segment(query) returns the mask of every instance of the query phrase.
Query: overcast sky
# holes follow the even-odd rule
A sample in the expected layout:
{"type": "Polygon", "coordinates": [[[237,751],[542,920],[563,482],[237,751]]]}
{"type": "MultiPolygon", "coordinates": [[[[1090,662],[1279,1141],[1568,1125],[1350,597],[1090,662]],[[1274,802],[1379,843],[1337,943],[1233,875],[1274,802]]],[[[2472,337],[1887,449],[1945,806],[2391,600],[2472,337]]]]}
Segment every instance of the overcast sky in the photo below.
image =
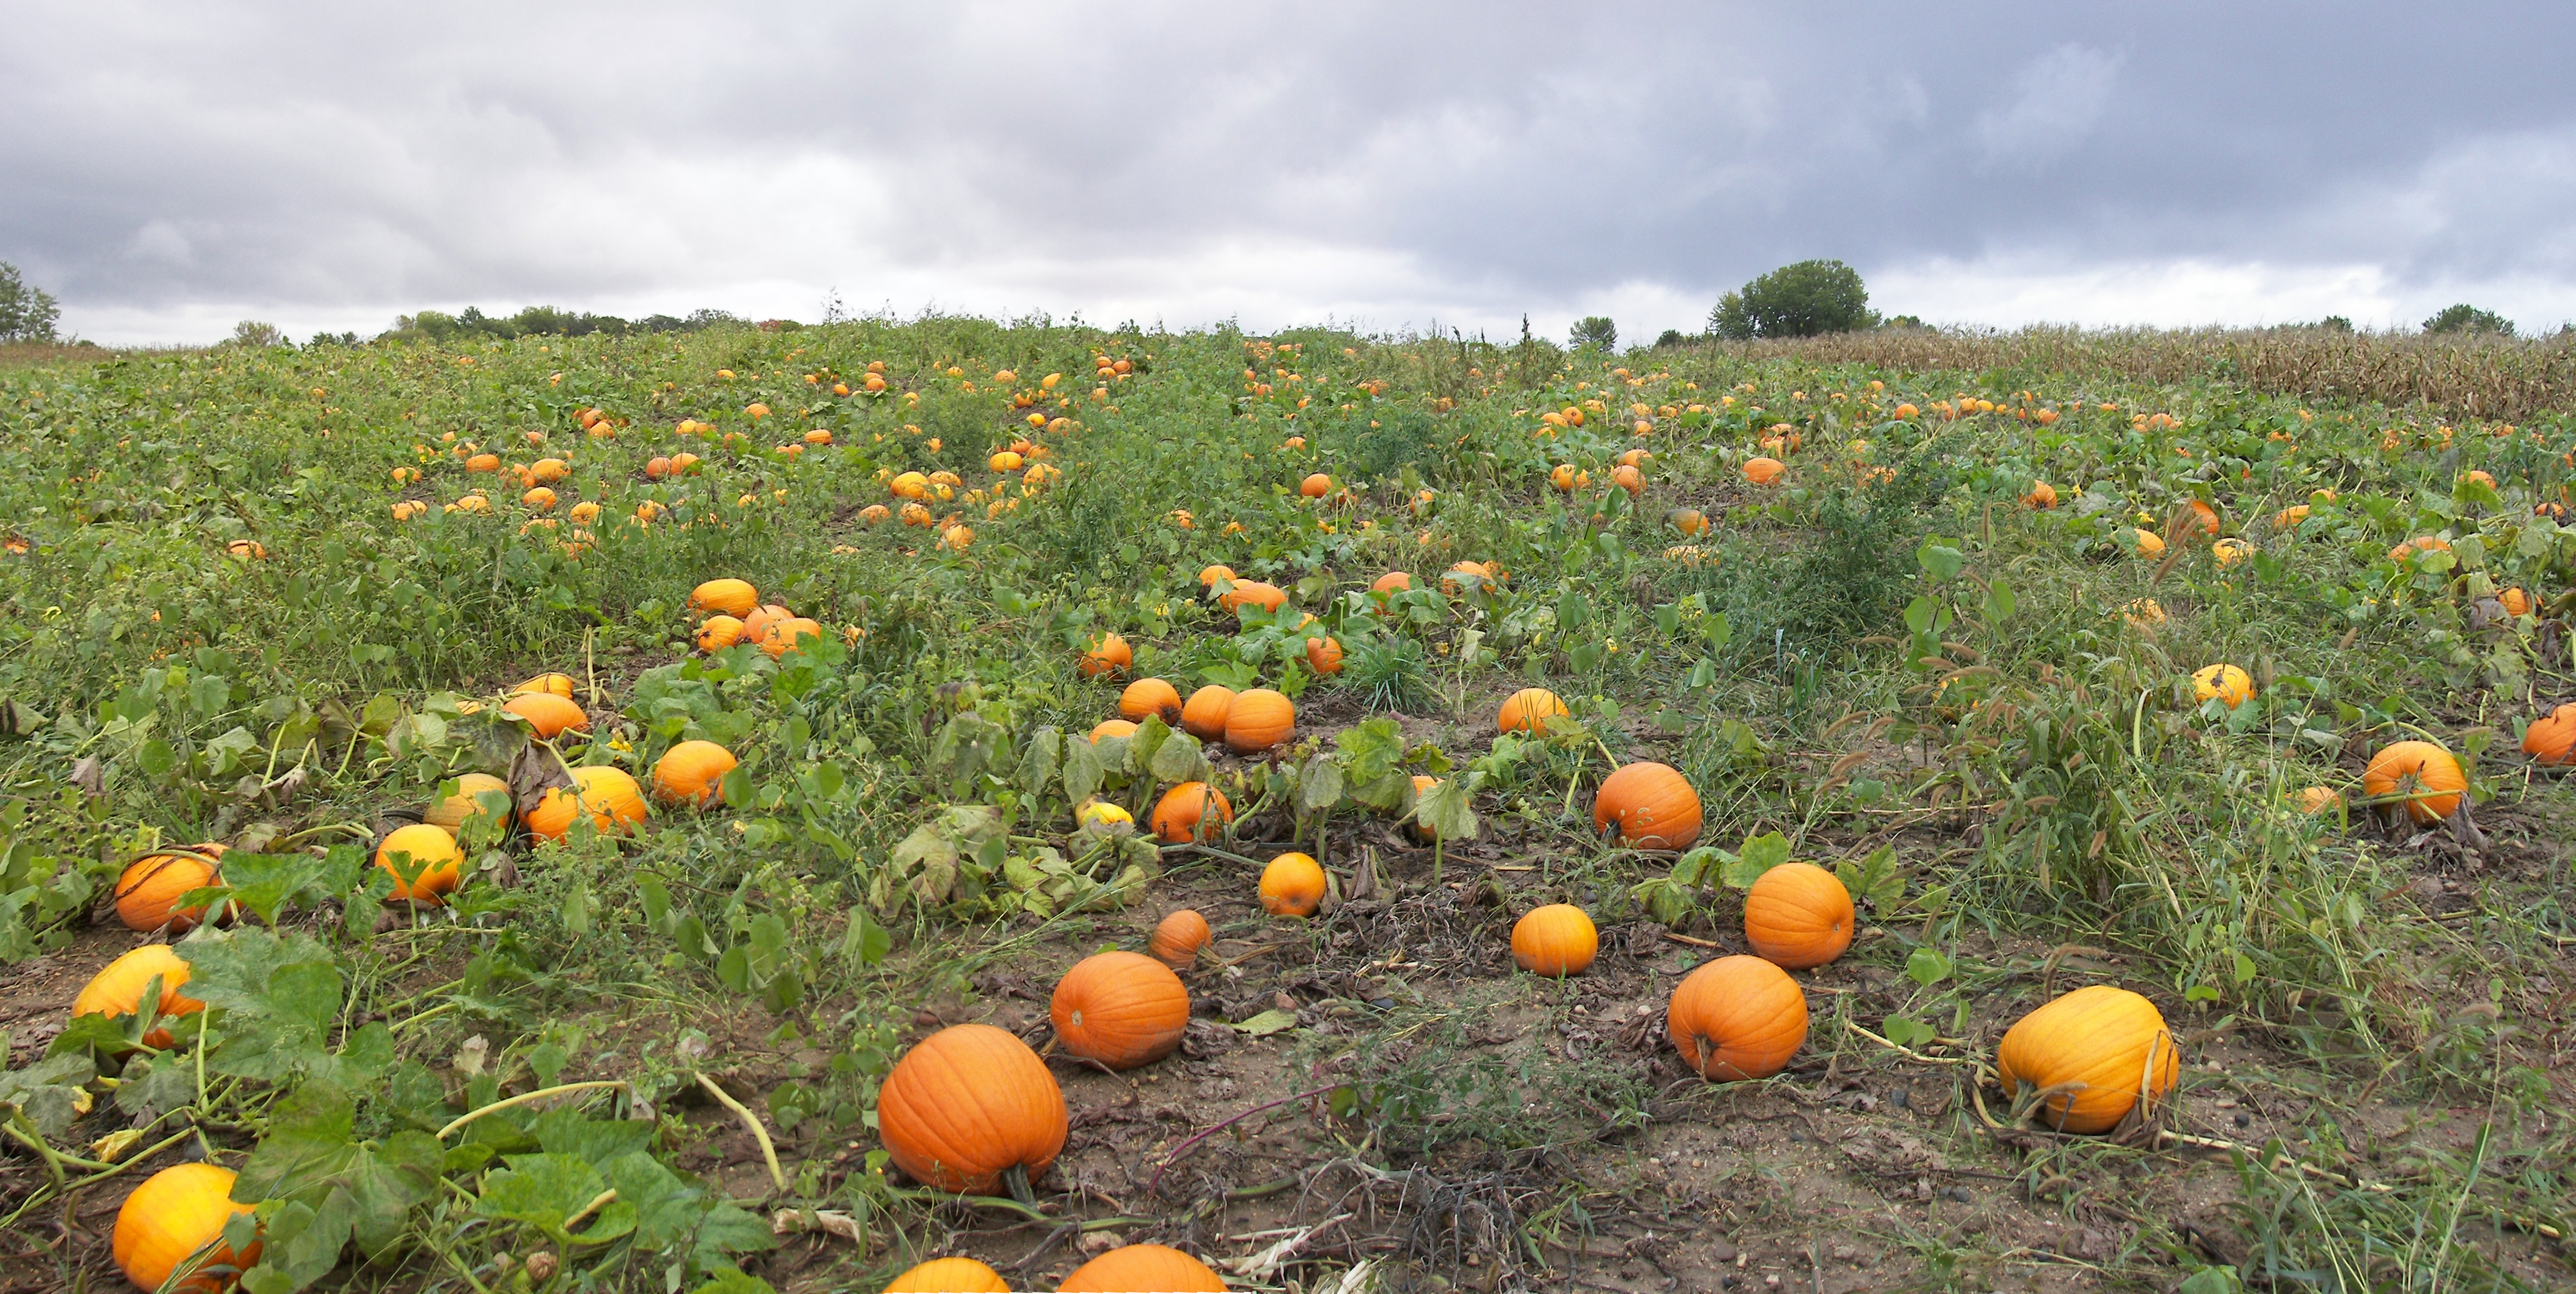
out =
{"type": "Polygon", "coordinates": [[[0,3],[0,255],[62,299],[66,328],[108,342],[211,341],[241,319],[372,334],[419,307],[507,312],[537,302],[632,316],[703,308],[814,320],[833,291],[851,308],[1278,326],[1332,320],[1377,330],[1452,324],[1506,334],[1608,313],[1628,341],[1701,325],[1719,293],[1785,261],[1834,256],[1864,273],[1877,307],[1941,322],[2274,323],[2341,314],[2365,325],[2413,324],[2457,299],[2496,308],[2531,332],[2576,318],[2576,5],[2557,3],[1917,3],[1470,5],[664,5],[0,3]]]}

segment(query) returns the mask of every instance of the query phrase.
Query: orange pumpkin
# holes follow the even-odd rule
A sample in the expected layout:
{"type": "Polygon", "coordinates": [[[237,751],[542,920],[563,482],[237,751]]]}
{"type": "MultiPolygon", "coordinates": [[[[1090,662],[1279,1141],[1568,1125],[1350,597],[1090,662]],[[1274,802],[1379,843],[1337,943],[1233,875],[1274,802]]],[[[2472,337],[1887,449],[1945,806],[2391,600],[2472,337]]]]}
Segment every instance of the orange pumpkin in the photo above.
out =
{"type": "Polygon", "coordinates": [[[1223,793],[1203,782],[1191,781],[1175,785],[1163,795],[1150,816],[1149,823],[1158,838],[1168,844],[1215,838],[1233,818],[1230,804],[1223,793]]]}
{"type": "Polygon", "coordinates": [[[1178,693],[1172,684],[1160,678],[1147,678],[1133,681],[1122,692],[1119,708],[1122,717],[1132,722],[1141,723],[1150,717],[1161,716],[1168,725],[1180,722],[1184,708],[1178,693]]]}
{"type": "Polygon", "coordinates": [[[1236,572],[1229,566],[1222,564],[1212,564],[1203,568],[1199,575],[1199,582],[1205,587],[1213,588],[1219,581],[1231,581],[1237,578],[1236,572]]]}
{"type": "MultiPolygon", "coordinates": [[[[191,976],[188,962],[168,944],[146,944],[121,955],[95,974],[76,996],[69,1014],[74,1018],[95,1014],[114,1018],[136,1013],[148,984],[156,975],[162,979],[156,1015],[165,1019],[203,1011],[204,1003],[178,992],[191,976]]],[[[166,1028],[157,1027],[142,1039],[147,1045],[167,1048],[175,1040],[166,1028]]]]}
{"type": "Polygon", "coordinates": [[[2417,823],[2429,824],[2448,819],[2461,802],[2466,786],[2465,774],[2455,757],[2438,745],[2426,741],[2412,740],[2396,742],[2374,754],[2362,778],[2365,795],[2374,799],[2405,794],[2404,808],[2417,823]]]}
{"type": "Polygon", "coordinates": [[[1343,665],[1344,649],[1337,641],[1329,637],[1314,637],[1307,640],[1305,646],[1305,656],[1310,668],[1318,675],[1332,675],[1341,672],[1343,665]]]}
{"type": "Polygon", "coordinates": [[[2188,500],[2188,507],[2201,534],[2205,536],[2217,535],[2221,525],[2221,520],[2218,512],[2210,503],[2197,499],[2188,500]]]}
{"type": "Polygon", "coordinates": [[[1505,732],[1545,733],[1545,720],[1553,716],[1565,716],[1570,713],[1564,701],[1556,694],[1545,688],[1530,687],[1515,691],[1501,706],[1498,717],[1498,727],[1505,732]]]}
{"type": "Polygon", "coordinates": [[[1222,685],[1210,684],[1201,687],[1192,693],[1182,711],[1180,723],[1185,731],[1204,740],[1222,740],[1236,693],[1222,685]]]}
{"type": "Polygon", "coordinates": [[[1178,1046],[1190,1016],[1189,994],[1171,967],[1153,958],[1131,952],[1109,951],[1083,959],[1064,975],[1053,992],[1049,1014],[1067,1053],[1122,1071],[1147,1064],[1171,1054],[1178,1046]]]}
{"type": "Polygon", "coordinates": [[[126,866],[112,891],[118,918],[131,930],[148,931],[165,928],[174,934],[184,933],[204,918],[204,906],[179,907],[178,899],[190,891],[218,884],[216,864],[207,860],[220,858],[227,850],[221,843],[190,845],[188,851],[203,858],[175,853],[147,855],[126,866]]]}
{"type": "Polygon", "coordinates": [[[730,614],[718,614],[708,618],[698,629],[695,640],[699,650],[712,653],[733,645],[742,638],[744,623],[730,614]]]}
{"type": "Polygon", "coordinates": [[[535,676],[511,688],[508,695],[513,697],[528,694],[543,693],[566,699],[572,698],[576,686],[575,682],[569,675],[558,672],[550,672],[535,676]]]}
{"type": "Polygon", "coordinates": [[[688,802],[702,805],[712,803],[719,794],[721,779],[739,764],[737,758],[721,744],[703,740],[688,740],[674,745],[656,762],[653,772],[653,797],[667,803],[688,802]]]}
{"type": "Polygon", "coordinates": [[[1012,1286],[990,1266],[971,1257],[954,1256],[930,1260],[906,1270],[884,1288],[884,1294],[1009,1294],[1012,1286]]]}
{"type": "Polygon", "coordinates": [[[1604,780],[1596,794],[1594,817],[1596,831],[1603,831],[1616,822],[1620,841],[1633,848],[1670,850],[1688,849],[1700,832],[1702,811],[1697,795],[1686,779],[1669,765],[1641,761],[1621,767],[1604,780]]]}
{"type": "Polygon", "coordinates": [[[792,650],[799,650],[802,641],[822,638],[822,630],[816,621],[804,617],[790,617],[770,623],[759,642],[760,651],[775,660],[792,650]]]}
{"type": "Polygon", "coordinates": [[[742,616],[743,624],[741,640],[756,644],[761,643],[767,636],[772,626],[780,622],[796,618],[793,612],[778,604],[763,604],[742,616]]]}
{"type": "Polygon", "coordinates": [[[1847,949],[1854,936],[1855,910],[1849,891],[1833,873],[1812,864],[1792,862],[1770,868],[1753,884],[1745,899],[1744,916],[1747,941],[1756,955],[1789,970],[1807,969],[1834,961],[1847,949]]]}
{"type": "Polygon", "coordinates": [[[641,790],[632,776],[614,766],[600,765],[572,769],[575,789],[547,788],[536,808],[524,815],[529,832],[545,840],[562,841],[578,815],[586,814],[603,834],[621,835],[648,816],[641,790]]]}
{"type": "Polygon", "coordinates": [[[567,730],[588,731],[591,722],[582,707],[566,698],[546,692],[530,692],[511,697],[502,707],[505,712],[527,720],[537,737],[551,740],[567,730]]]}
{"type": "Polygon", "coordinates": [[[1778,482],[1785,472],[1785,464],[1776,459],[1765,455],[1748,460],[1741,469],[1746,480],[1757,486],[1769,486],[1778,482]]]}
{"type": "Polygon", "coordinates": [[[1308,917],[1317,910],[1328,886],[1326,874],[1317,860],[1299,851],[1277,855],[1265,868],[1259,882],[1259,896],[1265,911],[1273,915],[1308,917]]]}
{"type": "MultiPolygon", "coordinates": [[[[484,813],[478,797],[485,792],[495,791],[508,792],[508,786],[502,779],[485,773],[464,773],[454,779],[457,789],[455,793],[428,807],[423,813],[423,822],[446,829],[452,834],[461,834],[465,822],[484,813]]],[[[516,815],[504,807],[501,825],[505,828],[516,815]]]]}
{"type": "Polygon", "coordinates": [[[1721,1081],[1765,1078],[1779,1072],[1807,1039],[1808,1007],[1798,984],[1775,964],[1756,957],[1735,954],[1699,966],[1675,989],[1668,1007],[1668,1035],[1687,1065],[1705,1077],[1721,1081]]]}
{"type": "Polygon", "coordinates": [[[1110,737],[1133,737],[1139,729],[1137,724],[1124,719],[1108,719],[1098,724],[1087,734],[1091,744],[1097,745],[1102,739],[1110,737]]]}
{"type": "Polygon", "coordinates": [[[2192,680],[2196,698],[2203,701],[2217,699],[2232,709],[2251,699],[2254,690],[2251,678],[2244,670],[2231,664],[2212,664],[2194,672],[2192,680]]]}
{"type": "Polygon", "coordinates": [[[1172,1294],[1220,1294],[1228,1288],[1220,1277],[1204,1263],[1182,1251],[1157,1244],[1130,1244],[1107,1251],[1078,1268],[1057,1287],[1060,1294],[1118,1294],[1136,1291],[1157,1291],[1172,1294]]]}
{"type": "Polygon", "coordinates": [[[2522,750],[2538,763],[2554,766],[2576,765],[2576,702],[2559,706],[2547,716],[2528,724],[2521,746],[2522,750]]]}
{"type": "Polygon", "coordinates": [[[1224,731],[1224,739],[1229,750],[1239,754],[1250,754],[1266,750],[1293,739],[1295,734],[1294,705],[1282,694],[1272,689],[1250,689],[1236,695],[1229,706],[1224,731]]]}
{"type": "Polygon", "coordinates": [[[1516,923],[1510,940],[1515,961],[1524,969],[1552,978],[1584,972],[1596,957],[1598,944],[1597,928],[1587,914],[1575,905],[1559,903],[1534,908],[1516,923]]]}
{"type": "Polygon", "coordinates": [[[700,583],[691,593],[688,605],[693,612],[722,614],[739,618],[750,614],[760,605],[755,587],[747,581],[733,578],[720,578],[700,583]]]}
{"type": "Polygon", "coordinates": [[[1674,508],[1665,513],[1665,520],[1678,533],[1686,537],[1698,536],[1707,533],[1710,527],[1706,515],[1697,509],[1685,508],[1674,508]]]}
{"type": "Polygon", "coordinates": [[[1210,940],[1212,932],[1204,916],[1192,909],[1180,909],[1169,914],[1158,923],[1149,941],[1149,950],[1154,957],[1177,970],[1193,966],[1200,951],[1210,940]]]}
{"type": "Polygon", "coordinates": [[[1332,480],[1328,474],[1318,472],[1310,474],[1300,482],[1300,492],[1303,497],[1312,498],[1321,498],[1332,490],[1332,480]]]}
{"type": "Polygon", "coordinates": [[[1285,604],[1287,595],[1283,589],[1263,581],[1236,581],[1219,597],[1219,604],[1224,610],[1233,611],[1245,605],[1256,606],[1265,611],[1275,611],[1285,604]]]}
{"type": "Polygon", "coordinates": [[[2139,994],[2109,985],[2091,985],[2069,992],[2029,1013],[2009,1029],[1996,1050],[1996,1070],[2007,1096],[2019,1096],[2023,1085],[2051,1094],[2041,1098],[2037,1112],[2042,1121],[2063,1132],[2096,1133],[2113,1129],[2133,1111],[2143,1093],[2151,1107],[2175,1086],[2180,1065],[2173,1038],[2155,1005],[2139,994]]]}
{"type": "Polygon", "coordinates": [[[209,1163],[186,1163],[160,1170],[134,1189],[120,1206],[112,1234],[111,1254],[118,1267],[140,1291],[158,1290],[185,1266],[194,1274],[172,1286],[172,1290],[214,1294],[233,1282],[235,1275],[257,1262],[262,1246],[255,1241],[238,1255],[222,1242],[222,1233],[233,1215],[254,1213],[256,1206],[232,1201],[236,1171],[209,1163]]]}
{"type": "Polygon", "coordinates": [[[2023,505],[2038,510],[2054,509],[2058,502],[2058,495],[2053,486],[2044,481],[2035,481],[2022,498],[2023,505]]]}
{"type": "Polygon", "coordinates": [[[1390,593],[1408,591],[1412,588],[1409,572],[1392,571],[1381,575],[1371,584],[1371,591],[1381,593],[1390,593]]]}
{"type": "Polygon", "coordinates": [[[1080,673],[1087,678],[1095,678],[1114,673],[1122,673],[1133,663],[1133,651],[1123,637],[1115,633],[1109,633],[1102,636],[1084,655],[1080,663],[1080,673]]]}
{"type": "Polygon", "coordinates": [[[453,835],[443,828],[425,822],[401,827],[385,836],[375,855],[376,865],[396,880],[392,898],[437,905],[462,882],[464,856],[453,835]]]}
{"type": "Polygon", "coordinates": [[[1070,1121],[1060,1088],[1042,1060],[1018,1037],[987,1024],[964,1024],[947,1027],[911,1047],[880,1088],[879,1133],[894,1163],[915,1179],[945,1193],[992,1194],[1009,1168],[1021,1167],[1032,1180],[1043,1174],[1063,1148],[1070,1121]]]}

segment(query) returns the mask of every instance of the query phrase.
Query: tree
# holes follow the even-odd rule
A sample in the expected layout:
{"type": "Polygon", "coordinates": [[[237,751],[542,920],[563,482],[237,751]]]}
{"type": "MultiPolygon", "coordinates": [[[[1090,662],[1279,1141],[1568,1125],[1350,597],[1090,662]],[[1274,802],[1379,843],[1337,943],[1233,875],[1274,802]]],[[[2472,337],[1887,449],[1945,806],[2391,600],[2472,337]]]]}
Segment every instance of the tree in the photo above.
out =
{"type": "Polygon", "coordinates": [[[2478,308],[2466,303],[2459,303],[2446,308],[2425,322],[2423,329],[2428,334],[2465,333],[2473,334],[2482,333],[2513,337],[2515,330],[2513,323],[2494,312],[2478,308]]]}
{"type": "Polygon", "coordinates": [[[1659,336],[1654,344],[1656,349],[1660,349],[1687,344],[1689,338],[1678,329],[1666,329],[1659,336]]]}
{"type": "Polygon", "coordinates": [[[1836,260],[1807,260],[1776,269],[1747,283],[1740,291],[1727,293],[1710,315],[1709,332],[1722,338],[1739,339],[1809,336],[1875,327],[1879,317],[1869,308],[1866,287],[1856,271],[1836,260]]]}
{"type": "Polygon", "coordinates": [[[60,311],[56,299],[49,294],[26,283],[17,267],[7,262],[0,262],[0,341],[52,341],[57,339],[56,327],[60,311]]]}
{"type": "Polygon", "coordinates": [[[1590,345],[1605,351],[1615,346],[1617,334],[1615,323],[1610,318],[1603,316],[1590,316],[1578,320],[1571,330],[1570,345],[1575,348],[1590,345]]]}
{"type": "Polygon", "coordinates": [[[245,320],[238,323],[229,344],[245,347],[260,348],[283,346],[291,344],[285,333],[275,325],[259,321],[245,320]]]}

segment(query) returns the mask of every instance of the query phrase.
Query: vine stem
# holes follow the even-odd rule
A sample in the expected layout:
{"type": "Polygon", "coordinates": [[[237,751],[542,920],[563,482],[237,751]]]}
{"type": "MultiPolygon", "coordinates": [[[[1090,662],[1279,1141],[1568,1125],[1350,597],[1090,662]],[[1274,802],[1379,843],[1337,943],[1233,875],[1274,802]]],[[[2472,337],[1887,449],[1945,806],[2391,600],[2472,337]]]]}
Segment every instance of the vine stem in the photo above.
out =
{"type": "Polygon", "coordinates": [[[753,1134],[759,1146],[768,1171],[777,1190],[783,1198],[790,1192],[770,1136],[756,1115],[702,1073],[695,1073],[696,1083],[731,1111],[753,1134]]]}
{"type": "Polygon", "coordinates": [[[1149,1197],[1155,1193],[1166,1170],[1198,1143],[1234,1124],[1260,1113],[1329,1092],[1345,1084],[1334,1083],[1302,1092],[1240,1112],[1186,1139],[1170,1152],[1150,1180],[1147,1193],[1149,1197]]]}
{"type": "Polygon", "coordinates": [[[552,1086],[501,1099],[464,1114],[438,1130],[436,1139],[441,1141],[458,1130],[486,1116],[552,1096],[581,1091],[613,1088],[631,1094],[631,1086],[624,1080],[592,1080],[552,1086]]]}

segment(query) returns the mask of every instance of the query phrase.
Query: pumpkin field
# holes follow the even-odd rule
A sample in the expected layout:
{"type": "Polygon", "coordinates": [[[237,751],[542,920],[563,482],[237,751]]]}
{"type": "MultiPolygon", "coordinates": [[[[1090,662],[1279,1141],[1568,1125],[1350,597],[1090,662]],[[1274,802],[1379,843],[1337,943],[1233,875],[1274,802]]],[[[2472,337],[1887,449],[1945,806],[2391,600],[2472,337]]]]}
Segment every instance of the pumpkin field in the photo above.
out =
{"type": "Polygon", "coordinates": [[[2170,380],[1988,348],[2002,368],[1892,367],[1782,344],[1604,349],[1310,329],[1272,335],[933,317],[633,336],[36,355],[0,365],[0,1292],[242,1288],[520,1294],[1032,1289],[1439,1290],[2546,1290],[2576,1285],[2576,521],[2576,412],[2310,396],[2223,364],[2170,380]]]}

